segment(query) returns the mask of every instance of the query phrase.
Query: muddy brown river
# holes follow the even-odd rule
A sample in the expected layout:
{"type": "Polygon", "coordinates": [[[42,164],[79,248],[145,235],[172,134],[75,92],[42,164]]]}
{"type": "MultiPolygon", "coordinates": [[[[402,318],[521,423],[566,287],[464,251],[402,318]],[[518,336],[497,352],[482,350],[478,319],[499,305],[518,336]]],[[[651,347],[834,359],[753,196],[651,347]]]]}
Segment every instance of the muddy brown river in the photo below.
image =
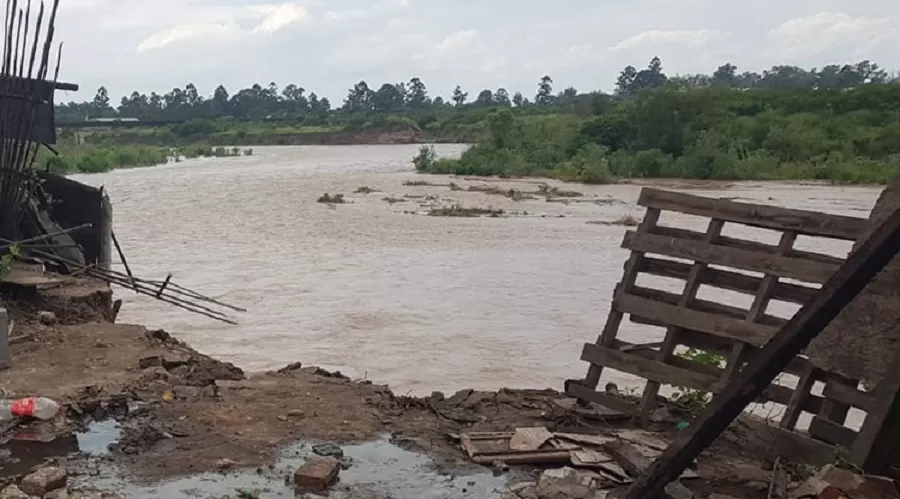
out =
{"type": "MultiPolygon", "coordinates": [[[[176,282],[249,310],[234,315],[240,325],[222,324],[126,291],[116,291],[125,302],[119,320],[170,330],[200,350],[251,370],[264,370],[300,361],[387,383],[400,392],[453,391],[460,388],[561,387],[564,379],[584,376],[588,365],[579,359],[583,343],[595,340],[605,321],[614,287],[621,277],[626,252],[619,247],[626,227],[587,222],[613,221],[629,214],[640,217],[643,211],[635,206],[640,185],[562,186],[593,196],[608,197],[609,203],[549,203],[542,199],[519,201],[484,193],[454,191],[446,187],[404,186],[406,180],[537,189],[536,181],[491,182],[414,174],[411,162],[418,146],[313,146],[256,148],[250,157],[194,160],[154,167],[75,177],[92,185],[105,185],[114,201],[115,230],[135,274],[160,279],[171,271],[176,282]],[[516,216],[493,218],[458,218],[423,216],[429,206],[457,203],[518,212],[516,216]],[[324,193],[344,194],[349,203],[331,207],[315,201],[324,193]],[[392,204],[383,198],[408,196],[423,196],[392,204]],[[362,185],[381,192],[353,194],[362,185]]],[[[678,188],[689,192],[865,217],[875,202],[879,188],[745,183],[727,187],[678,188]]],[[[660,332],[625,322],[623,328],[632,341],[655,341],[660,332]]],[[[438,154],[458,155],[465,146],[439,145],[438,154]]],[[[664,218],[663,222],[692,227],[702,220],[664,218]]],[[[849,245],[815,249],[845,256],[849,245]]],[[[727,299],[745,307],[749,299],[728,295],[727,299]]],[[[613,378],[629,387],[629,379],[613,378]]]]}

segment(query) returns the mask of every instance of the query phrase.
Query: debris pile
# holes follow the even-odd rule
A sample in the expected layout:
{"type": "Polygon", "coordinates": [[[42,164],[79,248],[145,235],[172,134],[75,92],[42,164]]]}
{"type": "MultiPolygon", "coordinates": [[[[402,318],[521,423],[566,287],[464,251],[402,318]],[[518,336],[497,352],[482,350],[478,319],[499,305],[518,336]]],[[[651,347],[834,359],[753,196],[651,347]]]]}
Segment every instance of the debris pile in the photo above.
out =
{"type": "MultiPolygon", "coordinates": [[[[462,447],[473,462],[492,466],[521,464],[544,465],[564,465],[564,467],[545,471],[537,482],[519,484],[513,487],[516,494],[523,499],[546,499],[559,497],[582,498],[594,497],[594,491],[615,489],[630,484],[632,478],[642,474],[669,444],[649,431],[633,429],[610,430],[605,433],[583,433],[551,432],[545,427],[517,428],[514,432],[469,432],[460,435],[462,447]]],[[[682,481],[697,478],[698,474],[692,470],[687,470],[681,476],[682,481]]],[[[669,486],[674,489],[684,489],[683,485],[676,482],[669,486]]]]}
{"type": "Polygon", "coordinates": [[[17,483],[10,483],[0,491],[0,499],[32,499],[36,498],[51,499],[120,499],[121,495],[103,492],[72,491],[68,489],[68,473],[63,467],[51,466],[42,466],[25,476],[17,483]]]}

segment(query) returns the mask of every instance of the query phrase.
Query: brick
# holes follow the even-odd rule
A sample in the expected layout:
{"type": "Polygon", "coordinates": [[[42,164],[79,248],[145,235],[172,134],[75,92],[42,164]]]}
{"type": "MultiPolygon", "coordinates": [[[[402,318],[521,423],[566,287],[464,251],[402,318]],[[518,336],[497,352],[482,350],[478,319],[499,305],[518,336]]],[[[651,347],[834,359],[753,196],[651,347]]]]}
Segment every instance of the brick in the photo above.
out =
{"type": "Polygon", "coordinates": [[[294,481],[295,487],[303,489],[319,491],[324,490],[334,484],[337,479],[341,466],[341,462],[335,459],[334,458],[314,458],[310,459],[301,467],[296,470],[294,474],[294,481]]]}
{"type": "Polygon", "coordinates": [[[55,467],[46,467],[32,473],[23,478],[20,484],[20,489],[27,494],[35,496],[42,496],[49,492],[66,486],[67,482],[67,472],[63,469],[55,467]]]}

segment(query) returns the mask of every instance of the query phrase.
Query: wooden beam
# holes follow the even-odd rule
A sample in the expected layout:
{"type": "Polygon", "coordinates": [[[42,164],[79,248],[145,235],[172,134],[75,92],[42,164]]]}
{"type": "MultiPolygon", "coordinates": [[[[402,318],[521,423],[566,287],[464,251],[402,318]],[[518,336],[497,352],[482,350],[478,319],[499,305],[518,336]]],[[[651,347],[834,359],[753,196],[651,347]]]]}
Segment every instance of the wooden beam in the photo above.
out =
{"type": "MultiPolygon", "coordinates": [[[[687,308],[698,311],[708,313],[744,320],[750,311],[746,309],[708,300],[694,299],[687,308]]],[[[636,286],[632,288],[629,294],[677,306],[679,305],[679,295],[658,289],[636,286]]],[[[765,325],[770,326],[780,327],[787,323],[787,319],[763,313],[759,313],[759,317],[755,322],[765,325]]]]}
{"type": "MultiPolygon", "coordinates": [[[[840,266],[844,259],[830,255],[793,249],[789,248],[785,251],[778,245],[772,245],[756,241],[725,236],[721,236],[714,242],[718,245],[766,254],[777,254],[799,259],[840,266]]],[[[650,232],[654,234],[681,239],[699,241],[705,240],[704,233],[687,229],[664,226],[656,226],[650,232]]],[[[795,232],[785,232],[785,234],[794,234],[790,237],[797,237],[795,232]]]]}
{"type": "MultiPolygon", "coordinates": [[[[761,283],[761,278],[741,273],[718,269],[706,268],[700,274],[699,278],[702,284],[755,296],[761,283]]],[[[644,257],[639,272],[670,278],[684,279],[688,277],[692,264],[672,260],[649,257],[644,257]]],[[[773,291],[771,299],[800,304],[804,304],[812,299],[819,289],[795,284],[778,282],[773,291]]]]}
{"type": "Polygon", "coordinates": [[[857,437],[857,432],[840,424],[828,420],[818,416],[814,416],[810,424],[808,432],[812,437],[830,444],[837,445],[846,449],[852,448],[857,437]]]}
{"type": "Polygon", "coordinates": [[[650,188],[644,188],[639,197],[638,204],[645,207],[678,212],[692,215],[719,219],[757,227],[781,231],[793,231],[803,235],[820,236],[853,241],[860,238],[869,225],[868,219],[863,218],[826,214],[812,211],[791,209],[767,205],[736,202],[650,188]]]}
{"type": "MultiPolygon", "coordinates": [[[[889,369],[887,373],[877,385],[865,420],[851,451],[851,460],[865,471],[876,474],[882,473],[892,464],[896,462],[897,448],[900,441],[900,369],[889,369]]],[[[898,366],[900,362],[900,348],[895,353],[891,365],[898,366]]],[[[897,214],[896,213],[885,223],[890,223],[897,214]]],[[[862,247],[857,251],[862,252],[862,247]]]]}
{"type": "Polygon", "coordinates": [[[777,327],[748,323],[735,318],[683,308],[665,303],[659,302],[623,292],[618,294],[614,300],[614,308],[623,313],[632,314],[672,326],[693,330],[758,346],[765,345],[777,331],[777,327]]]}
{"type": "Polygon", "coordinates": [[[823,393],[824,397],[868,412],[873,404],[873,397],[871,393],[864,392],[847,384],[828,382],[825,387],[823,393]]]}
{"type": "MultiPolygon", "coordinates": [[[[900,251],[900,208],[871,233],[825,284],[819,294],[790,320],[722,392],[715,396],[697,422],[682,436],[672,443],[647,472],[637,479],[627,491],[624,499],[646,499],[660,495],[667,483],[675,479],[746,409],[785,368],[863,289],[900,251]]],[[[894,370],[898,389],[882,389],[891,395],[890,406],[881,411],[884,415],[893,415],[893,421],[900,421],[900,370],[894,370]]],[[[881,448],[889,453],[888,445],[882,439],[881,448]]],[[[896,431],[899,425],[895,424],[883,429],[896,431]]],[[[801,233],[803,227],[785,227],[801,233]]]]}
{"type": "Polygon", "coordinates": [[[652,234],[639,234],[629,230],[623,239],[622,247],[636,252],[657,254],[666,256],[691,260],[794,279],[819,284],[826,282],[839,266],[835,265],[770,254],[763,254],[753,251],[726,247],[706,242],[678,239],[652,234]]]}
{"type": "Polygon", "coordinates": [[[703,391],[711,391],[719,378],[684,368],[671,365],[656,359],[647,359],[640,356],[592,344],[585,344],[581,356],[582,360],[620,371],[636,375],[648,380],[669,385],[686,387],[703,391]]]}

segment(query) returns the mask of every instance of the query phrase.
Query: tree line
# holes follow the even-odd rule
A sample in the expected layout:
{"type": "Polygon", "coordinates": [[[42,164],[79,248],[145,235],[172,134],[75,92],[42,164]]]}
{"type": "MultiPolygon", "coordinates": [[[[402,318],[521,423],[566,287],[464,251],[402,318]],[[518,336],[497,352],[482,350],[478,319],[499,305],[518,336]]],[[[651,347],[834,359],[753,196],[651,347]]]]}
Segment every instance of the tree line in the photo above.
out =
{"type": "Polygon", "coordinates": [[[61,122],[79,121],[92,118],[124,117],[145,120],[180,120],[230,118],[240,119],[301,118],[320,123],[345,116],[376,113],[411,114],[433,111],[517,107],[558,108],[562,110],[586,110],[613,99],[632,99],[645,90],[662,87],[691,88],[722,87],[742,89],[780,89],[791,90],[848,89],[864,85],[900,83],[900,78],[891,75],[877,64],[867,60],[852,64],[826,66],[820,69],[808,69],[780,64],[762,72],[739,72],[735,65],[727,63],[719,67],[710,75],[698,74],[667,77],[659,57],[654,57],[646,67],[640,70],[631,65],[623,69],[616,81],[614,93],[610,96],[597,91],[583,93],[572,87],[555,93],[553,79],[548,75],[543,76],[537,84],[535,93],[529,98],[521,92],[511,93],[504,88],[482,90],[471,99],[469,94],[458,85],[447,98],[440,96],[431,97],[424,82],[416,77],[401,83],[385,83],[375,89],[363,80],[352,86],[340,106],[334,107],[329,100],[296,84],[289,84],[281,88],[273,81],[266,86],[255,84],[231,94],[220,84],[208,98],[202,95],[192,82],[163,94],[134,92],[122,98],[117,106],[113,106],[106,88],[100,87],[91,101],[57,104],[57,119],[61,122]]]}

